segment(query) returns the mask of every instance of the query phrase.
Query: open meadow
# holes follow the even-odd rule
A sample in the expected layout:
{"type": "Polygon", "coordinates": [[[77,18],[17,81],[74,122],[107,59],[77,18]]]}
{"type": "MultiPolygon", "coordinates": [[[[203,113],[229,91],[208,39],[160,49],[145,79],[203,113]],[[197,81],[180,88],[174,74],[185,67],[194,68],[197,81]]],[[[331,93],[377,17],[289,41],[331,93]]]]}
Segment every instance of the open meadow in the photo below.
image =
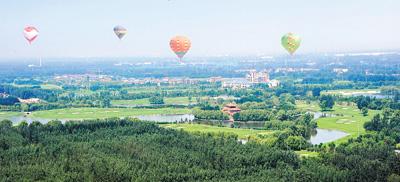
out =
{"type": "Polygon", "coordinates": [[[237,135],[239,139],[247,139],[252,136],[263,135],[269,135],[273,133],[273,131],[265,130],[245,129],[235,128],[221,127],[208,125],[200,124],[162,124],[161,126],[166,128],[181,129],[188,132],[195,133],[193,132],[208,133],[228,133],[237,135]]]}

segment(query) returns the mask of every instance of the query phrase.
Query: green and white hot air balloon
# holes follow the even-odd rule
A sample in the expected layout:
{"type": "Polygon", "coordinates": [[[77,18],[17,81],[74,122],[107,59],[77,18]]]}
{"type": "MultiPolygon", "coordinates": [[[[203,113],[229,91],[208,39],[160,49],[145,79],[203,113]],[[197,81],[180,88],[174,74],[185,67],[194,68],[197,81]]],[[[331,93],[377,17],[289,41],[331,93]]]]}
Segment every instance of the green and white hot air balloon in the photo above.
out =
{"type": "Polygon", "coordinates": [[[298,36],[292,33],[287,33],[289,34],[284,35],[281,39],[282,46],[292,55],[293,55],[300,46],[301,42],[301,38],[298,36]]]}

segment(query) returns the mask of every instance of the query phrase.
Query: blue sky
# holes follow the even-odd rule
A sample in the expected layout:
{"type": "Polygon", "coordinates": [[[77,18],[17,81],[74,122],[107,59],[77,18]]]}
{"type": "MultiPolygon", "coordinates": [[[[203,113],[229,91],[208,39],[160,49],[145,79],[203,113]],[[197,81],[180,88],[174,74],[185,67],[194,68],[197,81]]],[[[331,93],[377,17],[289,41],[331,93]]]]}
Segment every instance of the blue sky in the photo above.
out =
{"type": "Polygon", "coordinates": [[[192,49],[186,56],[250,55],[281,54],[285,53],[280,44],[280,37],[287,32],[294,32],[300,35],[303,41],[298,53],[323,52],[375,51],[396,50],[400,49],[400,21],[400,0],[252,0],[102,0],[2,0],[0,7],[0,57],[88,57],[153,56],[174,56],[169,47],[169,39],[176,35],[186,35],[192,39],[192,49]],[[39,29],[40,35],[31,47],[22,36],[22,30],[27,25],[34,25],[39,29]],[[119,41],[111,31],[115,25],[121,25],[127,28],[129,32],[123,41],[119,41]]]}

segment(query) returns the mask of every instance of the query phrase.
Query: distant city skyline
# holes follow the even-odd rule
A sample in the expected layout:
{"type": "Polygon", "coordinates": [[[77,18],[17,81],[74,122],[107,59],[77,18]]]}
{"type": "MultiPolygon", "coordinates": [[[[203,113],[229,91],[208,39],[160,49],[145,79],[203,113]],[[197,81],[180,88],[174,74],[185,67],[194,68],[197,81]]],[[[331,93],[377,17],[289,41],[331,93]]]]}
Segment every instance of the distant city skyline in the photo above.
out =
{"type": "Polygon", "coordinates": [[[265,0],[204,0],[200,1],[188,0],[118,0],[114,1],[100,0],[89,0],[85,1],[73,0],[68,1],[46,0],[37,1],[25,0],[16,1],[4,0],[0,7],[0,58],[43,57],[176,57],[169,47],[169,39],[177,35],[184,35],[190,37],[193,46],[185,58],[229,55],[233,56],[248,55],[275,55],[286,54],[280,43],[281,36],[289,32],[294,32],[302,37],[302,44],[296,53],[300,54],[332,52],[366,52],[395,51],[400,50],[400,38],[396,36],[400,29],[398,21],[400,14],[400,0],[337,0],[333,1],[319,0],[298,1],[290,0],[275,1],[265,0]],[[39,38],[30,46],[22,35],[23,28],[30,25],[35,26],[39,31],[39,38]],[[128,33],[121,42],[114,34],[113,29],[117,25],[121,25],[128,29],[128,33]]]}

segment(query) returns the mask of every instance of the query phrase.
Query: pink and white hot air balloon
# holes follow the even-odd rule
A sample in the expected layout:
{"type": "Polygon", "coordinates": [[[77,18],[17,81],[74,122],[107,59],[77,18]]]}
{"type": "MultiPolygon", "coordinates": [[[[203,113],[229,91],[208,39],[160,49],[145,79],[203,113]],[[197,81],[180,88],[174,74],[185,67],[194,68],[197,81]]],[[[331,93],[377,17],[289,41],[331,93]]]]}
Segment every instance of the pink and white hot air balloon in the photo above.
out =
{"type": "Polygon", "coordinates": [[[23,33],[25,38],[29,43],[30,44],[36,39],[39,33],[39,32],[36,28],[32,26],[27,26],[29,27],[25,27],[23,33]]]}

